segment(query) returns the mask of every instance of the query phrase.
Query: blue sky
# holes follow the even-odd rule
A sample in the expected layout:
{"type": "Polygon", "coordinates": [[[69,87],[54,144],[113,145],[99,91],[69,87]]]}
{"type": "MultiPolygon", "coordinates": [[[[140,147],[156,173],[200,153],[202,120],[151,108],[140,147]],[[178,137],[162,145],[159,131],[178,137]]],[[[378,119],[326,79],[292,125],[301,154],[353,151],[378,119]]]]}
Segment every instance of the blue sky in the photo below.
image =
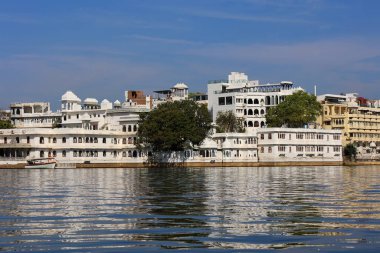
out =
{"type": "Polygon", "coordinates": [[[71,90],[83,99],[87,97],[94,97],[98,99],[122,100],[124,90],[143,90],[149,94],[153,90],[169,88],[177,82],[184,82],[189,85],[191,91],[206,91],[208,80],[225,79],[230,71],[246,72],[252,80],[258,79],[262,83],[290,80],[312,92],[315,84],[319,93],[342,93],[357,92],[363,96],[374,99],[380,99],[380,1],[322,0],[161,0],[114,0],[73,0],[57,1],[1,0],[0,6],[0,108],[6,109],[11,102],[49,101],[56,110],[61,96],[67,90],[71,90]]]}

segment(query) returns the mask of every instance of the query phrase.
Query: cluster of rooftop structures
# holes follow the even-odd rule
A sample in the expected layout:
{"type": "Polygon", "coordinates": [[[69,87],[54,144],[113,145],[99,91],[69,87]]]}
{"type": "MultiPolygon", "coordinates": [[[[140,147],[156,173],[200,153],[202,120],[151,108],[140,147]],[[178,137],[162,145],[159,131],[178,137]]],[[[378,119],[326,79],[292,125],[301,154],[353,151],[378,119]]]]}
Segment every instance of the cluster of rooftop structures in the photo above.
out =
{"type": "MultiPolygon", "coordinates": [[[[325,164],[338,164],[342,162],[342,147],[350,142],[358,146],[359,154],[366,159],[380,158],[380,114],[379,101],[372,101],[360,98],[355,94],[338,95],[328,94],[317,97],[323,106],[323,111],[313,128],[292,129],[288,128],[267,128],[265,118],[268,108],[278,105],[289,95],[303,89],[288,81],[272,84],[260,84],[258,80],[249,80],[246,74],[232,71],[227,80],[210,81],[207,86],[207,94],[198,94],[191,98],[200,103],[206,103],[215,123],[218,112],[232,110],[238,118],[242,118],[245,129],[245,133],[214,133],[203,142],[199,147],[195,147],[180,154],[176,153],[168,154],[168,161],[199,165],[212,163],[230,165],[253,165],[261,162],[294,163],[321,162],[325,164]]],[[[140,113],[149,111],[164,102],[189,99],[188,85],[179,82],[170,89],[155,91],[156,97],[146,95],[141,91],[125,91],[125,98],[123,102],[117,100],[112,103],[106,99],[100,102],[94,98],[81,99],[70,90],[61,96],[61,109],[52,113],[49,103],[15,103],[10,105],[10,118],[15,128],[0,130],[0,163],[20,163],[31,157],[35,158],[52,156],[62,163],[96,163],[141,164],[146,161],[148,155],[137,149],[135,145],[140,113]]]]}

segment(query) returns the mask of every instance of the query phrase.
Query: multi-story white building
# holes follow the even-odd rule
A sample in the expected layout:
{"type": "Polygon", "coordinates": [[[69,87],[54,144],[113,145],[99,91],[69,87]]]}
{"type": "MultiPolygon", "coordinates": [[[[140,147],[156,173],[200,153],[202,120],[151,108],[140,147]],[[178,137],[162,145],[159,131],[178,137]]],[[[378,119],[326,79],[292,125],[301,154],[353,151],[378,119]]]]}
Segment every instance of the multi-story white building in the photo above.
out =
{"type": "Polygon", "coordinates": [[[10,116],[12,124],[17,128],[39,128],[41,127],[46,128],[50,128],[54,126],[54,124],[58,123],[61,117],[61,113],[57,112],[53,113],[50,108],[50,103],[46,102],[35,102],[33,103],[14,103],[10,105],[11,115],[10,116]]]}
{"type": "MultiPolygon", "coordinates": [[[[141,91],[126,91],[124,103],[117,100],[113,103],[105,99],[100,104],[96,98],[87,98],[83,101],[71,91],[67,91],[61,98],[61,112],[52,113],[48,104],[35,103],[29,104],[18,104],[12,107],[12,113],[17,117],[22,118],[26,114],[30,114],[39,119],[59,116],[61,128],[52,128],[52,122],[45,126],[37,124],[39,120],[34,121],[34,127],[27,128],[19,124],[21,128],[0,130],[0,163],[18,163],[25,162],[27,158],[56,157],[59,163],[70,163],[83,164],[92,163],[143,164],[147,161],[147,154],[138,150],[135,145],[138,128],[139,114],[148,111],[163,102],[187,99],[188,95],[188,87],[181,82],[170,89],[160,93],[168,96],[164,99],[153,99],[149,96],[144,96],[141,91]]],[[[209,107],[212,112],[214,120],[219,111],[232,110],[239,117],[244,118],[246,133],[213,133],[198,147],[194,147],[183,152],[164,154],[166,161],[171,162],[205,166],[214,164],[220,166],[238,165],[243,166],[254,166],[260,162],[274,162],[278,161],[291,162],[314,162],[329,161],[338,163],[342,160],[341,149],[340,131],[315,129],[259,128],[265,126],[265,114],[268,107],[277,105],[287,96],[302,88],[293,88],[291,82],[282,82],[278,84],[259,85],[258,81],[248,81],[246,74],[233,72],[229,76],[229,81],[209,84],[208,89],[209,107]]]]}
{"type": "Polygon", "coordinates": [[[258,146],[258,154],[260,162],[301,162],[305,161],[332,162],[342,162],[342,149],[341,130],[310,129],[296,128],[264,128],[257,130],[258,146]]]}
{"type": "Polygon", "coordinates": [[[248,76],[243,73],[233,72],[228,76],[228,80],[210,81],[208,85],[208,108],[211,112],[214,123],[217,117],[218,112],[232,110],[236,115],[236,116],[244,119],[244,125],[249,132],[254,128],[264,127],[266,124],[265,116],[269,107],[277,105],[284,100],[285,96],[291,95],[296,91],[304,89],[297,87],[293,87],[293,82],[286,81],[276,84],[259,84],[259,80],[248,80],[248,76]]]}

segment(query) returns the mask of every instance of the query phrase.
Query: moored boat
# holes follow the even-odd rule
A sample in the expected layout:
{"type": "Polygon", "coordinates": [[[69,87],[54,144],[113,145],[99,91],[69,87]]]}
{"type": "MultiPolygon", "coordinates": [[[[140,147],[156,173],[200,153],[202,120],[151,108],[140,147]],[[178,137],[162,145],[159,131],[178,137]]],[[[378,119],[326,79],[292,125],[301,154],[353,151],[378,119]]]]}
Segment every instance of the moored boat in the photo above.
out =
{"type": "Polygon", "coordinates": [[[37,159],[33,159],[27,160],[27,165],[24,167],[30,169],[28,168],[46,169],[52,169],[56,167],[57,161],[53,158],[35,158],[37,159]]]}

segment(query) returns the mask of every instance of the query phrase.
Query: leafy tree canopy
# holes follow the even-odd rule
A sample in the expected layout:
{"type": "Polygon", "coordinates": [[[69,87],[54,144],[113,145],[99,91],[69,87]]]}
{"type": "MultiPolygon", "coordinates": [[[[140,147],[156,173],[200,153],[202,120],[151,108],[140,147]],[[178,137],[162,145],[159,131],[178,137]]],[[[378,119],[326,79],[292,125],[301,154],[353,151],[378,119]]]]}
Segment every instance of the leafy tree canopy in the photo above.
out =
{"type": "Polygon", "coordinates": [[[141,114],[138,131],[138,147],[140,148],[144,147],[154,152],[163,152],[180,151],[184,150],[189,142],[196,145],[200,144],[208,134],[211,127],[211,118],[205,105],[200,105],[193,101],[189,100],[181,100],[183,101],[167,102],[160,105],[149,113],[141,114]]]}
{"type": "Polygon", "coordinates": [[[8,129],[13,128],[13,124],[12,126],[11,121],[7,120],[0,120],[0,129],[8,129]]]}
{"type": "Polygon", "coordinates": [[[317,101],[315,95],[310,95],[303,91],[297,91],[291,95],[287,96],[283,102],[278,105],[274,107],[269,108],[266,115],[266,122],[269,127],[280,127],[284,126],[292,128],[297,128],[302,127],[306,124],[311,122],[315,122],[318,115],[320,115],[322,108],[321,104],[317,101]]]}
{"type": "Polygon", "coordinates": [[[230,132],[244,132],[245,130],[243,126],[243,119],[236,117],[236,115],[232,112],[234,111],[228,110],[230,111],[226,111],[222,112],[223,111],[218,112],[216,120],[217,130],[217,132],[225,132],[223,133],[230,132]]]}
{"type": "Polygon", "coordinates": [[[356,148],[353,144],[350,143],[346,145],[344,149],[344,155],[350,157],[356,157],[357,153],[357,149],[356,148]]]}

